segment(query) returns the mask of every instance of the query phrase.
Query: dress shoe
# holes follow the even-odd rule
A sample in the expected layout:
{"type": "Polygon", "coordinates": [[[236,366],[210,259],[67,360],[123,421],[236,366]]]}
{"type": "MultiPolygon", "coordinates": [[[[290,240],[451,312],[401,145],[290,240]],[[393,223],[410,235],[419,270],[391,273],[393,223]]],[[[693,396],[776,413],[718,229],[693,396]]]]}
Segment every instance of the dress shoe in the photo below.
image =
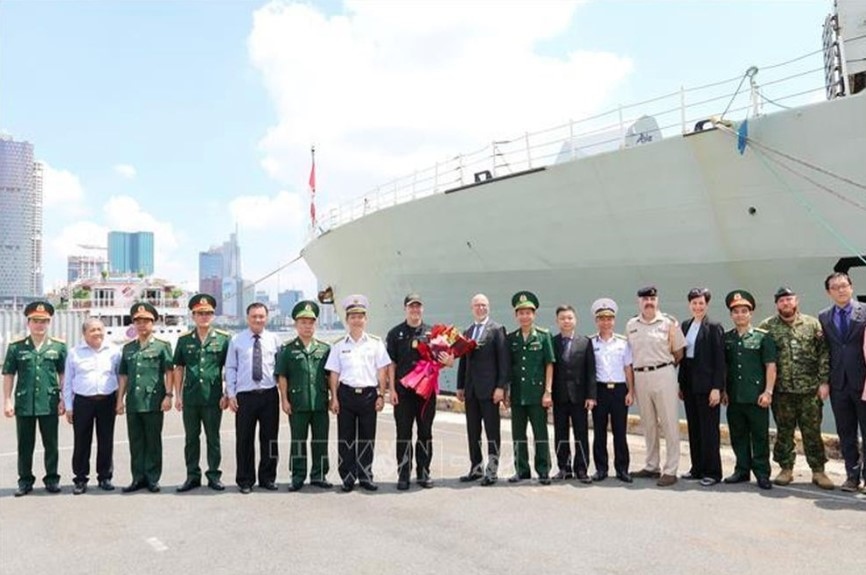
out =
{"type": "Polygon", "coordinates": [[[757,484],[760,489],[767,490],[772,489],[773,484],[768,477],[757,477],[757,484]]]}
{"type": "Polygon", "coordinates": [[[484,476],[481,481],[480,485],[483,486],[490,486],[494,485],[497,481],[498,480],[497,476],[491,475],[484,475],[484,476]]]}
{"type": "Polygon", "coordinates": [[[673,485],[677,483],[677,477],[674,475],[670,475],[664,474],[659,477],[656,484],[660,487],[668,487],[673,485]]]}
{"type": "Polygon", "coordinates": [[[539,476],[538,480],[539,484],[544,485],[550,485],[551,481],[550,477],[546,474],[543,474],[539,476]]]}
{"type": "Polygon", "coordinates": [[[373,492],[379,489],[378,485],[371,481],[360,481],[359,484],[361,488],[367,491],[373,492]]]}
{"type": "Polygon", "coordinates": [[[429,489],[434,487],[434,483],[432,479],[428,476],[424,476],[417,479],[417,484],[424,489],[429,489]]]}
{"type": "Polygon", "coordinates": [[[277,491],[278,487],[276,483],[272,481],[270,482],[266,482],[262,484],[260,484],[261,487],[269,491],[277,491]]]}
{"type": "Polygon", "coordinates": [[[711,477],[705,477],[700,480],[700,485],[703,487],[710,487],[715,485],[719,483],[719,480],[715,478],[711,477]]]}
{"type": "Polygon", "coordinates": [[[225,485],[221,482],[222,481],[218,479],[216,480],[212,480],[208,482],[208,487],[213,490],[218,491],[224,491],[225,489],[225,485]]]}
{"type": "Polygon", "coordinates": [[[341,486],[341,490],[344,492],[349,492],[353,491],[355,486],[354,481],[344,481],[341,486]]]}
{"type": "Polygon", "coordinates": [[[460,477],[458,481],[465,483],[469,482],[473,482],[477,480],[482,479],[483,475],[480,473],[475,472],[471,472],[468,474],[460,477]]]}
{"type": "Polygon", "coordinates": [[[633,480],[632,475],[627,472],[616,473],[616,478],[625,483],[633,483],[633,480]]]}
{"type": "Polygon", "coordinates": [[[146,487],[146,483],[138,481],[140,482],[134,482],[125,487],[123,487],[121,491],[124,493],[130,493],[135,492],[142,489],[146,487]]]}
{"type": "Polygon", "coordinates": [[[401,491],[405,491],[409,489],[409,481],[407,480],[399,480],[397,483],[397,490],[401,491]]]}
{"type": "Polygon", "coordinates": [[[253,487],[244,485],[245,486],[239,486],[239,492],[242,494],[249,494],[252,492],[252,488],[253,487]]]}
{"type": "Polygon", "coordinates": [[[680,478],[687,481],[699,481],[703,478],[701,474],[696,473],[691,470],[681,475],[680,474],[680,478]]]}
{"type": "Polygon", "coordinates": [[[518,474],[516,474],[508,478],[508,482],[511,483],[518,483],[524,480],[527,480],[531,477],[518,474]]]}
{"type": "Polygon", "coordinates": [[[853,478],[849,478],[844,482],[840,488],[844,492],[857,492],[859,487],[859,481],[853,478]]]}
{"type": "MultiPolygon", "coordinates": [[[[114,491],[115,487],[109,479],[105,479],[98,482],[98,486],[101,490],[106,491],[114,491]]],[[[85,491],[86,489],[86,483],[85,485],[85,491]]]]}
{"type": "Polygon", "coordinates": [[[184,483],[177,487],[176,490],[179,493],[187,492],[197,488],[201,487],[201,480],[195,480],[187,479],[184,483]]]}
{"type": "Polygon", "coordinates": [[[19,486],[18,490],[14,493],[15,498],[16,497],[20,497],[26,495],[32,491],[32,486],[19,486]]]}
{"type": "Polygon", "coordinates": [[[152,493],[157,493],[161,491],[161,488],[158,482],[154,483],[152,483],[147,485],[147,490],[152,493]]]}
{"type": "Polygon", "coordinates": [[[290,483],[287,489],[290,492],[295,492],[300,491],[303,487],[303,483],[290,483]]]}
{"type": "Polygon", "coordinates": [[[605,480],[608,476],[609,475],[605,472],[601,472],[597,471],[591,476],[591,480],[594,482],[599,482],[605,480]]]}
{"type": "Polygon", "coordinates": [[[649,470],[645,468],[631,474],[635,478],[641,478],[656,479],[660,478],[661,474],[659,471],[655,471],[649,470]]]}
{"type": "Polygon", "coordinates": [[[589,476],[585,471],[580,471],[576,473],[576,477],[579,482],[585,484],[591,484],[592,480],[589,476]]]}
{"type": "Polygon", "coordinates": [[[45,485],[45,488],[48,493],[56,494],[61,492],[61,488],[58,483],[49,483],[45,485]]]}
{"type": "Polygon", "coordinates": [[[333,488],[333,484],[323,478],[322,480],[315,480],[310,482],[310,485],[323,489],[329,489],[333,488]]]}
{"type": "Polygon", "coordinates": [[[813,472],[812,483],[822,489],[827,490],[831,490],[835,489],[835,485],[831,479],[826,475],[824,471],[817,471],[813,472]]]}
{"type": "Polygon", "coordinates": [[[736,472],[723,479],[724,483],[729,484],[735,484],[749,481],[750,477],[748,473],[736,472]]]}
{"type": "Polygon", "coordinates": [[[85,493],[87,490],[87,484],[83,482],[78,482],[80,483],[75,483],[73,487],[73,494],[75,495],[79,495],[85,493]]]}
{"type": "Polygon", "coordinates": [[[555,481],[561,481],[575,478],[574,477],[574,472],[564,470],[560,470],[551,478],[555,481]]]}
{"type": "Polygon", "coordinates": [[[782,486],[789,485],[793,480],[793,470],[782,468],[779,473],[773,480],[774,484],[782,486]]]}

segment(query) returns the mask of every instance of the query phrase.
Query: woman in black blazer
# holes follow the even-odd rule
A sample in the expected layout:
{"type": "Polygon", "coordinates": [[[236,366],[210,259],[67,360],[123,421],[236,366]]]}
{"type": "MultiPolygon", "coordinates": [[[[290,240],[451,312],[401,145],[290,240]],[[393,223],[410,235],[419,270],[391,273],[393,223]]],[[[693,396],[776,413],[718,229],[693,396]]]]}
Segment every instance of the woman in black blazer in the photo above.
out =
{"type": "Polygon", "coordinates": [[[683,475],[684,479],[700,480],[702,486],[708,487],[716,484],[723,478],[720,455],[720,405],[725,376],[724,331],[719,323],[709,320],[706,314],[711,295],[707,288],[694,288],[687,293],[692,318],[683,322],[681,327],[687,342],[685,357],[679,368],[680,397],[684,401],[688,427],[691,467],[690,471],[683,475]]]}

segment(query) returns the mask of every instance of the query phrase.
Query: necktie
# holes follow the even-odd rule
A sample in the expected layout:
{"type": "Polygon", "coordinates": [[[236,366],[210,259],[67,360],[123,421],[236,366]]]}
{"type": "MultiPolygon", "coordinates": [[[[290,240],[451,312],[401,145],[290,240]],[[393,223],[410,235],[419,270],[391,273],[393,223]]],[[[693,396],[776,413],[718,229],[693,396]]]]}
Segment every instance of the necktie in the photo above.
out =
{"type": "Polygon", "coordinates": [[[472,338],[473,340],[477,341],[480,337],[483,326],[484,325],[480,323],[476,323],[474,327],[474,330],[472,338]]]}
{"type": "Polygon", "coordinates": [[[252,335],[254,339],[252,365],[252,379],[257,382],[262,382],[263,376],[262,348],[259,334],[252,335]]]}
{"type": "Polygon", "coordinates": [[[844,308],[838,309],[839,319],[839,327],[840,333],[844,338],[847,334],[848,330],[848,310],[844,308]]]}
{"type": "Polygon", "coordinates": [[[571,346],[572,340],[572,338],[568,337],[563,337],[562,340],[562,350],[563,356],[568,355],[571,346]]]}

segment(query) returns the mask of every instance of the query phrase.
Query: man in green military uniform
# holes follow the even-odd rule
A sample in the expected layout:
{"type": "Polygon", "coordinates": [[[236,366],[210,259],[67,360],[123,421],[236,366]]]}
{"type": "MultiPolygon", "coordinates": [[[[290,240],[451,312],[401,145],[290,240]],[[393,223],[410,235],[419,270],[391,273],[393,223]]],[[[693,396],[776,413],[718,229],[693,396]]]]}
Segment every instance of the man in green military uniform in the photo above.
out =
{"type": "Polygon", "coordinates": [[[117,404],[117,414],[123,414],[126,410],[131,462],[132,483],[122,490],[125,494],[146,488],[151,492],[160,492],[159,480],[162,470],[162,432],[164,413],[171,408],[171,380],[173,365],[171,347],[168,342],[155,338],[152,334],[155,321],[159,318],[156,308],[146,302],[133,304],[130,313],[138,337],[123,346],[119,369],[119,386],[117,404]]]}
{"type": "Polygon", "coordinates": [[[773,481],[778,485],[788,485],[793,479],[793,468],[795,460],[794,443],[794,432],[796,427],[800,428],[806,459],[812,471],[812,482],[822,488],[832,490],[835,486],[823,470],[827,459],[821,433],[823,401],[828,394],[829,362],[829,351],[818,318],[799,313],[797,295],[790,287],[781,287],[774,295],[778,314],[763,321],[758,327],[767,330],[774,340],[778,349],[777,378],[772,406],[773,415],[778,429],[772,457],[781,467],[781,471],[773,481]]]}
{"type": "Polygon", "coordinates": [[[515,294],[511,300],[520,327],[507,335],[506,345],[510,353],[511,365],[511,379],[508,402],[511,408],[512,437],[514,444],[516,474],[508,482],[515,483],[531,477],[528,459],[528,450],[526,429],[527,421],[531,424],[535,442],[534,464],[541,484],[546,485],[550,483],[549,473],[551,464],[547,425],[547,410],[552,404],[553,366],[555,359],[551,337],[548,331],[534,325],[535,315],[540,302],[534,293],[522,291],[515,294]]]}
{"type": "Polygon", "coordinates": [[[43,479],[47,492],[60,493],[58,467],[58,416],[64,413],[64,404],[60,401],[67,347],[64,342],[46,335],[54,309],[48,301],[36,301],[27,305],[24,311],[27,321],[29,336],[9,343],[2,370],[3,376],[4,410],[6,417],[16,417],[18,464],[18,488],[14,496],[19,497],[31,492],[35,481],[32,469],[37,423],[40,431],[44,453],[44,463],[46,474],[43,479]],[[12,400],[13,384],[16,374],[15,401],[12,400]]]}
{"type": "Polygon", "coordinates": [[[755,474],[760,489],[771,489],[769,451],[769,407],[772,401],[776,377],[776,366],[777,352],[774,340],[765,330],[753,328],[751,322],[755,301],[753,295],[743,289],[729,292],[725,301],[736,328],[725,333],[724,342],[727,369],[726,390],[723,402],[727,404],[727,417],[732,447],[736,456],[735,472],[723,481],[729,484],[749,481],[751,471],[755,474]]]}
{"type": "Polygon", "coordinates": [[[331,484],[325,479],[329,470],[328,449],[329,421],[328,409],[329,399],[327,372],[324,367],[330,351],[330,346],[314,337],[319,308],[315,302],[306,300],[297,303],[292,310],[292,315],[298,335],[279,349],[276,361],[276,368],[283,412],[289,415],[291,431],[290,458],[291,482],[287,490],[294,492],[302,489],[307,473],[307,445],[308,431],[311,435],[311,457],[310,484],[322,488],[331,488],[331,484]]]}
{"type": "Polygon", "coordinates": [[[209,488],[222,492],[225,488],[221,480],[220,464],[221,460],[220,429],[222,413],[227,404],[223,391],[223,370],[226,360],[231,333],[211,327],[217,302],[213,296],[202,293],[190,298],[189,305],[196,328],[180,336],[174,354],[174,376],[175,406],[182,414],[185,433],[185,447],[184,452],[187,471],[186,481],[176,489],[179,493],[201,487],[200,449],[200,435],[203,426],[205,432],[208,468],[206,474],[209,488]]]}

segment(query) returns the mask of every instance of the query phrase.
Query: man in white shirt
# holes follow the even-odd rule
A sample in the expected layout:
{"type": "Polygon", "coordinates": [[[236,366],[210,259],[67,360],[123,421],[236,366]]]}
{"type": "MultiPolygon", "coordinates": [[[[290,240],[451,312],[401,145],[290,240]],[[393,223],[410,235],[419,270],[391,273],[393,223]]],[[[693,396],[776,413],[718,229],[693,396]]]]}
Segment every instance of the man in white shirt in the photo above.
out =
{"type": "Polygon", "coordinates": [[[367,316],[368,300],[364,295],[350,295],[341,302],[345,310],[348,334],[333,345],[324,369],[329,370],[330,402],[331,410],[337,415],[339,468],[343,492],[353,491],[356,479],[362,488],[369,491],[375,491],[379,488],[373,481],[372,465],[375,442],[377,413],[383,409],[387,377],[387,369],[391,362],[384,343],[380,338],[365,332],[367,316]]]}
{"type": "Polygon", "coordinates": [[[85,321],[82,327],[84,341],[71,349],[66,359],[63,398],[66,409],[66,420],[73,425],[74,443],[72,462],[74,487],[72,492],[77,495],[86,492],[90,469],[91,444],[95,425],[97,442],[96,468],[98,484],[101,490],[113,491],[113,450],[118,382],[117,375],[121,349],[104,341],[105,329],[101,320],[92,317],[85,321]]]}

